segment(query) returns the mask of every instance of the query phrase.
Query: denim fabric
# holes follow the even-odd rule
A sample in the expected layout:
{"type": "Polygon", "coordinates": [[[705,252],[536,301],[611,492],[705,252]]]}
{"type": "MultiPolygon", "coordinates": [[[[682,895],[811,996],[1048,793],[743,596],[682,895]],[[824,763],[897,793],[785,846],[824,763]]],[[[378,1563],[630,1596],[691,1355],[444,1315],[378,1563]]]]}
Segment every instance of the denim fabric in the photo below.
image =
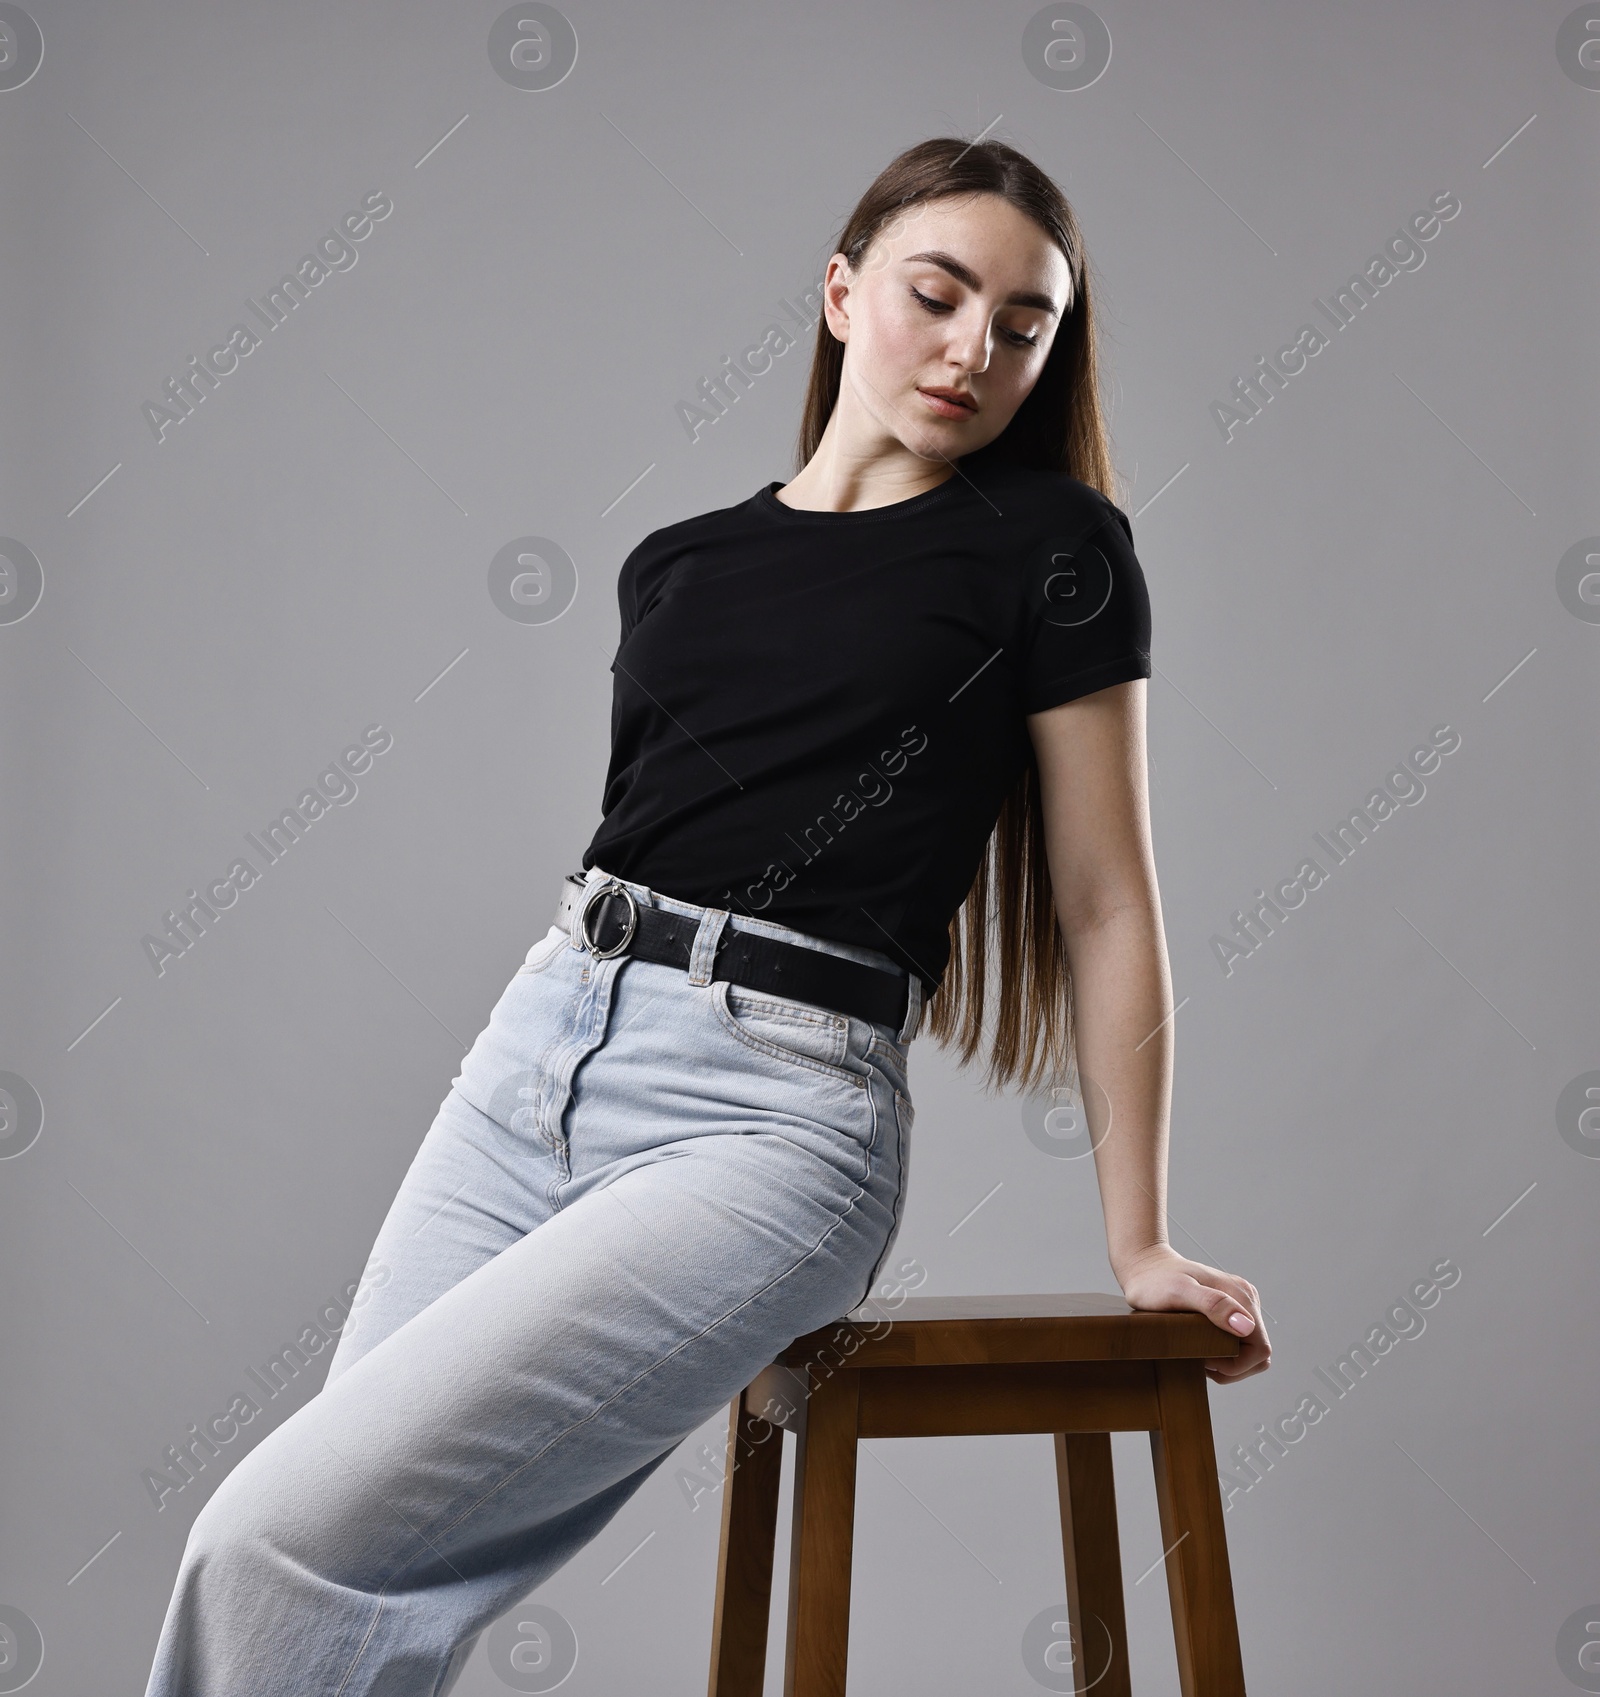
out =
{"type": "Polygon", "coordinates": [[[905,1064],[922,1007],[919,981],[902,1030],[707,979],[712,947],[726,924],[884,965],[886,957],[760,920],[692,906],[631,883],[638,900],[700,918],[690,972],[627,957],[598,960],[557,925],[533,945],[465,1059],[381,1226],[321,1392],[257,1445],[221,1483],[192,1526],[147,1685],[147,1697],[436,1697],[455,1686],[478,1634],[584,1548],[684,1439],[724,1407],[789,1341],[856,1308],[869,1296],[901,1224],[912,1113],[905,1064]]]}

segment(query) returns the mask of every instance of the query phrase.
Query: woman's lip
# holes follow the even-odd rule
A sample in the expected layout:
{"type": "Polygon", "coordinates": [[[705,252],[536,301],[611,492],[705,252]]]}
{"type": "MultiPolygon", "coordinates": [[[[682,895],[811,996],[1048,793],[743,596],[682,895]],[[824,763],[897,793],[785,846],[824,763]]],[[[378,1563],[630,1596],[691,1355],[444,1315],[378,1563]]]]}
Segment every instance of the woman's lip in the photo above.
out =
{"type": "Polygon", "coordinates": [[[977,407],[963,404],[949,400],[942,394],[919,387],[918,392],[922,394],[927,402],[940,416],[950,418],[962,418],[974,416],[977,407]]]}

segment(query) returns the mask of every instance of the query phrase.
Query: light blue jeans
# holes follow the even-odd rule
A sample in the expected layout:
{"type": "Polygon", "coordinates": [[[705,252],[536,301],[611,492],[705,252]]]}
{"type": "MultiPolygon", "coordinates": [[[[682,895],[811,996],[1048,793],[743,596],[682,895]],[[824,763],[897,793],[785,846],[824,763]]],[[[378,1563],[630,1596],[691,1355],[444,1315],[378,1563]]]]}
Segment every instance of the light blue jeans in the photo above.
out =
{"type": "Polygon", "coordinates": [[[239,1460],[192,1525],[154,1660],[146,1697],[438,1697],[455,1686],[478,1635],[591,1541],[666,1458],[797,1336],[828,1324],[867,1300],[900,1228],[912,1111],[905,1068],[922,1001],[915,976],[905,1026],[894,1028],[708,980],[712,949],[726,924],[883,966],[886,956],[630,886],[639,901],[699,918],[690,971],[627,957],[598,960],[556,925],[531,948],[463,1063],[381,1226],[321,1392],[239,1460]]]}

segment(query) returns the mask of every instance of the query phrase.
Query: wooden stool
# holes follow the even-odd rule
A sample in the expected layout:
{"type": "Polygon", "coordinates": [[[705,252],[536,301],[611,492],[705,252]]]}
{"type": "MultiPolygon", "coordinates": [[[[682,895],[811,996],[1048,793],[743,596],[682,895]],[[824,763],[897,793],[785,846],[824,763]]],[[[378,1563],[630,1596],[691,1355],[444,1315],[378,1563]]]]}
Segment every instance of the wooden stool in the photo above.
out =
{"type": "Polygon", "coordinates": [[[1134,1312],[1119,1296],[1073,1295],[902,1299],[893,1306],[871,1301],[834,1324],[795,1340],[731,1405],[709,1697],[762,1697],[784,1429],[797,1438],[784,1697],[845,1697],[857,1442],[858,1438],[1053,1432],[1076,1692],[1129,1697],[1130,1689],[1110,1432],[1149,1430],[1182,1697],[1244,1697],[1244,1682],[1202,1359],[1238,1354],[1239,1341],[1196,1313],[1134,1312]]]}

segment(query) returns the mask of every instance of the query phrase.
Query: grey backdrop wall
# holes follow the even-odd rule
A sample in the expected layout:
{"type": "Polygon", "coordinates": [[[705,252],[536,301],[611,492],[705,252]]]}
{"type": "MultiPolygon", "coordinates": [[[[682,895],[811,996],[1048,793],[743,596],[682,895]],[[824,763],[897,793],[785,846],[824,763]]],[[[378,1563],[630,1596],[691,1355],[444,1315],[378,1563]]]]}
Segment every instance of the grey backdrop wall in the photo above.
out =
{"type": "MultiPolygon", "coordinates": [[[[1059,5],[574,6],[546,6],[58,5],[0,6],[0,198],[7,233],[0,630],[5,732],[0,1164],[6,1303],[0,1688],[64,1694],[141,1691],[187,1527],[228,1466],[318,1390],[326,1353],[268,1397],[256,1375],[341,1301],[447,1084],[599,819],[619,563],[646,531],[788,478],[818,282],[842,216],[893,152],[930,134],[1000,135],[1050,169],[1079,209],[1100,283],[1115,444],[1156,615],[1150,729],[1155,837],[1179,1007],[1171,1203],[1176,1245],[1259,1284],[1276,1350],[1271,1372],[1211,1395],[1251,1691],[1600,1691],[1592,1219],[1600,1172],[1594,681],[1600,622],[1594,295],[1600,4],[1059,5]],[[701,387],[777,324],[795,338],[713,423],[701,387]],[[243,1395],[262,1411],[188,1480],[169,1451],[243,1395]],[[244,858],[258,873],[203,929],[169,922],[244,858]],[[251,840],[311,791],[301,838],[269,860],[251,840]],[[291,307],[266,298],[320,244],[326,273],[291,307]],[[1285,373],[1251,398],[1262,355],[1285,373]]],[[[1035,1693],[1060,1681],[1023,1653],[1027,1625],[1064,1595],[1047,1439],[875,1442],[861,1468],[852,1690],[1035,1693]]],[[[919,1040],[914,1175],[895,1274],[924,1293],[1111,1289],[1091,1162],[919,1040]]],[[[573,1694],[704,1687],[723,1430],[713,1421],[533,1603],[571,1623],[573,1694]]],[[[1177,1690],[1147,1452],[1117,1439],[1136,1688],[1177,1690]]],[[[459,1689],[471,1697],[514,1689],[507,1647],[536,1612],[486,1635],[459,1689]]]]}

